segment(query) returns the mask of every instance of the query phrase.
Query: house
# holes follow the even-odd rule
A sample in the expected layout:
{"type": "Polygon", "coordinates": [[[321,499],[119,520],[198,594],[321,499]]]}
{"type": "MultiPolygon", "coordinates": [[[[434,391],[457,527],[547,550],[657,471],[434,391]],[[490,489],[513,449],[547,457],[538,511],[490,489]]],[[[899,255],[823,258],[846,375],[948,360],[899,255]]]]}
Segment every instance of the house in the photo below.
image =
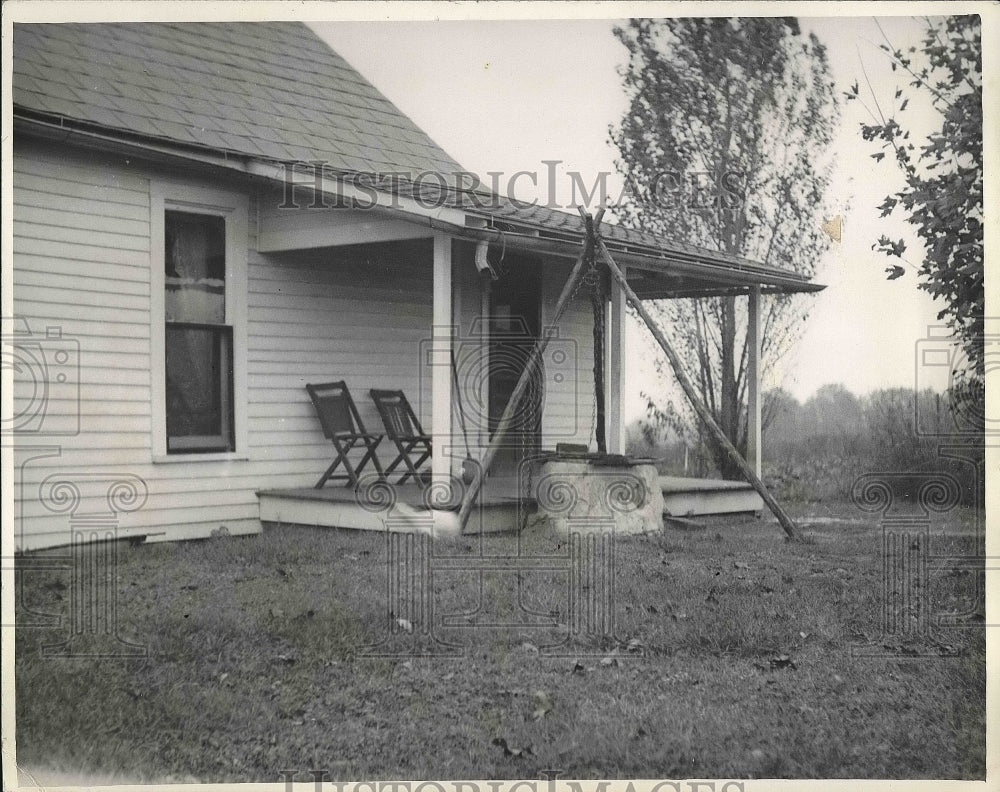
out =
{"type": "MultiPolygon", "coordinates": [[[[523,363],[525,347],[545,330],[556,297],[580,251],[582,221],[575,215],[454,188],[461,167],[303,24],[279,23],[15,24],[13,44],[14,322],[3,330],[14,370],[15,509],[19,550],[65,545],[78,536],[169,540],[260,531],[262,519],[381,527],[332,484],[324,501],[306,497],[332,455],[303,386],[345,379],[369,431],[382,431],[368,388],[403,389],[434,441],[433,476],[438,483],[457,475],[465,456],[481,454],[523,363]]],[[[794,292],[821,289],[796,274],[606,225],[603,236],[641,298],[741,293],[794,292]]],[[[593,316],[587,294],[579,294],[559,324],[526,418],[516,433],[521,447],[549,449],[562,442],[594,446],[593,316]]],[[[614,289],[607,310],[608,451],[621,452],[620,397],[624,298],[614,289]]]]}

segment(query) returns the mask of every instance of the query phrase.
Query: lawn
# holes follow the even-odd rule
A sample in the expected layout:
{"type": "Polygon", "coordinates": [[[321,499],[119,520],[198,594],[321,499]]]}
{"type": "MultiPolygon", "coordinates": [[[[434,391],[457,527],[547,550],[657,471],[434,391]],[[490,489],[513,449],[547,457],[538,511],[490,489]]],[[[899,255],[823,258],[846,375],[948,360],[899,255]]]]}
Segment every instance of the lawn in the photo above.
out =
{"type": "MultiPolygon", "coordinates": [[[[566,778],[798,777],[803,778],[981,778],[985,772],[985,655],[981,574],[956,568],[933,569],[925,583],[932,614],[974,612],[971,624],[902,635],[883,630],[883,564],[880,526],[851,505],[798,507],[808,540],[788,543],[774,520],[739,517],[705,520],[702,527],[615,540],[612,595],[604,598],[604,627],[613,614],[613,637],[581,633],[571,604],[596,606],[596,586],[574,588],[568,568],[479,571],[466,562],[482,557],[560,555],[566,548],[547,538],[468,538],[434,542],[432,561],[418,542],[408,564],[387,564],[387,539],[380,534],[276,525],[260,536],[158,545],[118,545],[117,634],[147,648],[146,658],[79,656],[110,642],[83,636],[69,643],[75,657],[48,656],[41,647],[65,641],[74,586],[68,569],[36,570],[60,551],[21,557],[19,625],[45,620],[39,614],[62,615],[61,627],[17,627],[17,752],[19,764],[57,770],[120,774],[139,780],[280,781],[282,771],[328,770],[333,779],[530,778],[555,768],[566,778]],[[434,567],[422,609],[397,609],[394,586],[417,580],[434,567]]],[[[975,555],[972,513],[957,510],[931,524],[933,555],[975,555]]],[[[895,606],[898,625],[916,614],[895,606]]]]}

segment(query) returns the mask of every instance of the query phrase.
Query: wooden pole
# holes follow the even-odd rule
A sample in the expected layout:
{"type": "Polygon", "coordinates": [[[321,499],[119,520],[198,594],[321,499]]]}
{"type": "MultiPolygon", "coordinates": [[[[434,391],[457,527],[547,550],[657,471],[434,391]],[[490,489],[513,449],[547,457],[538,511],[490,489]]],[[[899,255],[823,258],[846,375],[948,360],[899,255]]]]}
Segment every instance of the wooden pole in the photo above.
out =
{"type": "MultiPolygon", "coordinates": [[[[481,461],[475,479],[465,493],[459,512],[460,531],[464,531],[471,514],[472,508],[481,489],[484,478],[491,466],[501,441],[507,431],[520,402],[526,393],[534,370],[538,367],[553,333],[549,328],[533,347],[528,360],[509,399],[492,438],[481,461]]],[[[567,307],[585,274],[585,264],[593,253],[593,234],[588,234],[584,246],[557,301],[553,314],[546,322],[551,327],[556,325],[567,307]]],[[[603,208],[595,218],[595,222],[599,222],[603,214],[603,208]]]]}
{"type": "Polygon", "coordinates": [[[747,461],[758,476],[762,475],[762,412],[761,389],[761,356],[762,352],[761,321],[761,290],[759,286],[751,287],[748,297],[748,359],[747,378],[748,384],[747,411],[747,461]]]}
{"type": "MultiPolygon", "coordinates": [[[[592,310],[593,338],[593,352],[594,362],[593,371],[595,406],[595,440],[598,454],[602,456],[607,454],[605,395],[605,365],[606,329],[604,319],[605,308],[603,283],[604,279],[603,273],[597,273],[590,295],[592,310]]],[[[588,239],[596,238],[593,220],[589,214],[581,213],[585,222],[588,239]]]]}
{"type": "Polygon", "coordinates": [[[593,242],[613,277],[617,282],[629,301],[635,308],[666,355],[675,374],[688,399],[703,422],[718,442],[727,451],[748,481],[760,495],[774,515],[787,535],[793,539],[798,538],[797,527],[769,492],[759,477],[750,467],[722,431],[707,408],[699,400],[693,386],[682,368],[681,361],[640,300],[628,284],[624,276],[615,263],[602,239],[598,235],[593,242]]]}

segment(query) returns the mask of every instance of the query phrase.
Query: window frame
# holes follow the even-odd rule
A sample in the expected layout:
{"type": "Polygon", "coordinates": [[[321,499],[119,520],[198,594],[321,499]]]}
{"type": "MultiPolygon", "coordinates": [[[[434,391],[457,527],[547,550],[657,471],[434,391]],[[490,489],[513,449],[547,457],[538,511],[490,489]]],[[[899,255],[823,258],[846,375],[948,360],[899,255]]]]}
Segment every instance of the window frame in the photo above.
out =
{"type": "Polygon", "coordinates": [[[152,457],[154,462],[216,461],[248,458],[247,402],[247,272],[249,199],[246,194],[165,180],[150,180],[150,346],[152,457]],[[234,451],[168,451],[166,423],[166,353],[165,278],[166,212],[171,210],[224,217],[225,223],[225,326],[230,327],[232,335],[232,413],[234,451]]]}

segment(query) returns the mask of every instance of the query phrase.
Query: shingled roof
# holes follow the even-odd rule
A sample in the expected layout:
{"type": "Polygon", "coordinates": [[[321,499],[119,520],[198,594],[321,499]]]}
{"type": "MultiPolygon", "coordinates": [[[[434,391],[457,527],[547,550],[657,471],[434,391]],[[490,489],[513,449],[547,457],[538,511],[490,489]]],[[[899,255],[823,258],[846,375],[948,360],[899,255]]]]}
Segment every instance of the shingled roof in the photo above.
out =
{"type": "MultiPolygon", "coordinates": [[[[14,24],[13,101],[16,117],[138,138],[162,145],[224,153],[270,162],[324,162],[327,169],[349,173],[439,173],[453,186],[455,174],[464,169],[304,24],[288,22],[198,23],[70,24],[14,24]]],[[[602,235],[638,254],[662,260],[676,257],[757,277],[783,291],[809,291],[822,288],[796,273],[605,223],[602,235]]],[[[578,240],[583,228],[580,216],[537,205],[525,205],[500,196],[490,196],[488,210],[476,209],[468,196],[449,192],[440,204],[464,210],[471,217],[578,240]]]]}
{"type": "Polygon", "coordinates": [[[264,21],[260,23],[223,23],[47,24],[14,26],[13,101],[17,107],[169,141],[281,161],[325,160],[331,168],[349,171],[425,170],[452,173],[461,166],[303,24],[264,21]]]}

